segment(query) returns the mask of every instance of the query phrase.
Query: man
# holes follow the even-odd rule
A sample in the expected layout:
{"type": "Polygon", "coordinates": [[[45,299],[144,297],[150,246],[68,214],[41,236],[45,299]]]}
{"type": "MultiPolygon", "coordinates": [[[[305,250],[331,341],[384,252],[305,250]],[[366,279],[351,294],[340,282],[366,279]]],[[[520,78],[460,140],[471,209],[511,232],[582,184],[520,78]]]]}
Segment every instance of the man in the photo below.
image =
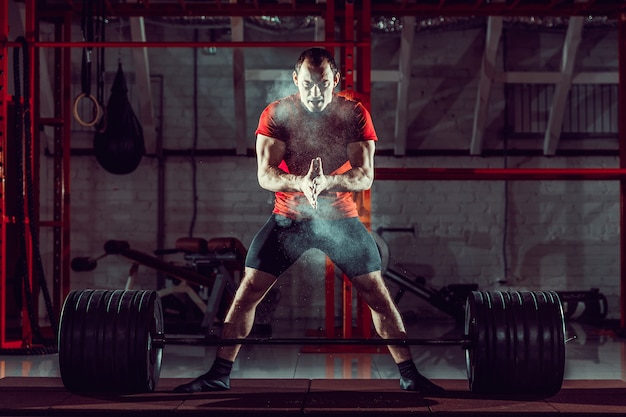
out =
{"type": "MultiPolygon", "coordinates": [[[[225,319],[222,338],[245,338],[252,329],[256,307],[281,274],[309,248],[319,248],[347,275],[371,310],[375,330],[383,339],[407,337],[401,317],[389,294],[381,275],[381,261],[376,244],[359,219],[352,192],[370,189],[373,181],[376,134],[369,113],[361,104],[333,93],[341,78],[333,58],[325,49],[313,48],[304,51],[296,63],[292,78],[299,92],[272,103],[263,111],[256,131],[257,175],[261,187],[275,193],[275,204],[272,216],[251,242],[247,257],[244,276],[225,319]]],[[[219,346],[214,364],[208,372],[188,383],[175,388],[177,392],[211,391],[230,389],[230,369],[241,347],[237,346],[219,346]]],[[[408,346],[389,345],[389,350],[400,371],[400,388],[429,394],[441,392],[441,388],[418,373],[408,346]]]]}

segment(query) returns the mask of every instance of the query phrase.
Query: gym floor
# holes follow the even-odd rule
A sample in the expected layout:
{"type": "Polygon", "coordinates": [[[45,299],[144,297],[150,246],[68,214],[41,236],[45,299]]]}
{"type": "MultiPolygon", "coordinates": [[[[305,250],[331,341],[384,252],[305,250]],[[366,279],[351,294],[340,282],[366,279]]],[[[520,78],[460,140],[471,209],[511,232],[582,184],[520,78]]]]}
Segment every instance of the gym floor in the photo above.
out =
{"type": "MultiPolygon", "coordinates": [[[[567,325],[567,338],[565,381],[561,392],[551,399],[477,398],[468,393],[464,352],[460,346],[413,346],[414,359],[422,373],[447,388],[450,393],[447,398],[427,399],[397,389],[397,369],[386,352],[356,352],[352,349],[329,346],[330,352],[309,352],[311,347],[293,346],[244,346],[232,372],[233,389],[227,393],[171,394],[172,387],[204,372],[212,363],[215,347],[169,345],[165,347],[160,382],[155,393],[132,397],[80,396],[66,392],[61,385],[56,355],[0,356],[0,411],[0,415],[77,415],[81,414],[118,415],[150,411],[153,415],[206,414],[210,408],[210,415],[242,415],[266,413],[273,415],[322,414],[385,415],[446,413],[456,415],[510,415],[516,413],[586,415],[592,414],[623,415],[626,411],[626,339],[605,328],[570,321],[567,325]]],[[[408,324],[410,338],[462,338],[462,329],[451,322],[428,321],[408,324]]],[[[275,323],[272,327],[272,337],[306,337],[309,326],[301,323],[275,323]]]]}

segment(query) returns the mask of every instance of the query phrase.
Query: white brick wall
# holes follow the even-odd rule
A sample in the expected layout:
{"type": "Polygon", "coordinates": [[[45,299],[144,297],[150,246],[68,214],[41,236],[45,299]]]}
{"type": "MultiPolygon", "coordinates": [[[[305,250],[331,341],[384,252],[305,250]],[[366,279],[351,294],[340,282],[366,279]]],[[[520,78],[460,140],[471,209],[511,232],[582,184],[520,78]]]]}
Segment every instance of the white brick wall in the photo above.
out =
{"type": "MultiPolygon", "coordinates": [[[[372,193],[372,227],[409,227],[416,223],[419,234],[387,234],[393,260],[418,273],[425,272],[430,286],[437,288],[453,283],[477,283],[483,289],[542,289],[585,290],[596,286],[609,298],[610,316],[619,317],[619,191],[616,182],[541,181],[511,181],[508,187],[508,229],[504,246],[505,195],[503,181],[375,181],[372,193]],[[503,249],[509,270],[503,271],[503,249]]],[[[454,31],[421,32],[416,35],[410,108],[409,149],[468,149],[485,30],[478,28],[454,31]]],[[[71,158],[71,256],[97,256],[108,239],[128,240],[133,248],[149,253],[157,247],[157,161],[146,155],[137,171],[120,177],[105,172],[90,155],[71,158]]],[[[256,163],[253,157],[196,157],[198,201],[194,235],[204,237],[235,236],[247,246],[271,211],[272,194],[259,188],[255,175],[256,163]]],[[[199,55],[199,148],[234,149],[234,121],[230,51],[221,48],[215,56],[199,55]]],[[[149,49],[151,71],[164,77],[163,139],[165,149],[189,150],[193,143],[191,49],[149,49]]],[[[324,306],[323,255],[310,253],[278,281],[283,296],[275,316],[306,321],[310,327],[323,326],[324,306]]],[[[177,238],[188,235],[193,213],[191,160],[183,157],[168,157],[165,162],[165,247],[173,247],[177,238]]],[[[509,35],[509,54],[515,53],[518,70],[557,69],[562,35],[512,31],[509,35]]],[[[380,149],[391,149],[393,142],[396,84],[377,83],[372,86],[372,113],[380,138],[380,149]]],[[[97,270],[71,274],[72,287],[122,288],[131,263],[119,257],[110,256],[100,260],[97,270]]],[[[586,70],[615,70],[617,55],[615,33],[593,32],[583,43],[579,60],[586,70]]],[[[502,158],[461,157],[399,158],[377,156],[378,167],[503,167],[502,158]]],[[[248,147],[252,148],[258,115],[268,100],[276,98],[289,83],[247,82],[247,112],[248,147]]],[[[616,158],[509,158],[510,167],[616,167],[616,158]]],[[[246,50],[247,67],[290,69],[299,51],[246,50]]],[[[500,147],[499,127],[502,123],[502,88],[494,85],[492,124],[488,129],[486,142],[500,147]]],[[[441,315],[420,299],[406,293],[399,307],[426,315],[441,315]]],[[[137,286],[152,288],[156,285],[156,273],[142,266],[137,286]]],[[[52,194],[48,185],[42,188],[42,219],[51,217],[52,194]]],[[[42,230],[42,250],[47,267],[51,267],[50,231],[42,230]]],[[[42,156],[42,184],[48,183],[52,168],[52,159],[42,156]]],[[[89,147],[91,135],[77,131],[72,146],[89,147]]],[[[388,55],[398,58],[387,48],[399,46],[388,38],[374,41],[388,55]]],[[[131,98],[136,105],[138,92],[129,84],[131,98]]],[[[109,62],[116,62],[118,52],[111,51],[109,62]]],[[[132,72],[132,64],[124,62],[125,71],[132,72]]],[[[375,60],[373,66],[385,66],[375,60]]],[[[174,255],[173,262],[183,262],[174,255]]]]}

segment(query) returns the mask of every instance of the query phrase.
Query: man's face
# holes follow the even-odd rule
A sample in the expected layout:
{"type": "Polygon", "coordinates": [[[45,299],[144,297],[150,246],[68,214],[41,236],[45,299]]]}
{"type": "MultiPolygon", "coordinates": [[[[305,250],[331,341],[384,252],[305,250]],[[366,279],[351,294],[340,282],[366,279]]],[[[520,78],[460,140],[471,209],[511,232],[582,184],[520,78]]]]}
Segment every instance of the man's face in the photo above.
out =
{"type": "Polygon", "coordinates": [[[302,102],[307,109],[312,112],[322,112],[332,100],[332,93],[339,80],[339,74],[334,75],[329,63],[325,60],[321,66],[312,66],[307,59],[302,64],[298,73],[294,71],[293,76],[294,82],[298,88],[302,102]]]}

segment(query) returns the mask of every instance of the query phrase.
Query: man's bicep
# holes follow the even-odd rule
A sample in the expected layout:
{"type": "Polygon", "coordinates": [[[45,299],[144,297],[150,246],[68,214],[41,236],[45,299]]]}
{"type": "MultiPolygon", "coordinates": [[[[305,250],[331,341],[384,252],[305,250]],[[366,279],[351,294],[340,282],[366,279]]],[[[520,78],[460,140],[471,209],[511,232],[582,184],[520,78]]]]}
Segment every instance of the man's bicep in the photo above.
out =
{"type": "Polygon", "coordinates": [[[353,169],[356,168],[361,168],[367,171],[373,171],[374,165],[375,141],[361,141],[348,144],[348,156],[353,169]]]}
{"type": "Polygon", "coordinates": [[[285,152],[285,143],[279,140],[258,133],[256,143],[256,147],[257,159],[259,167],[265,167],[272,166],[277,167],[283,160],[285,152]]]}

